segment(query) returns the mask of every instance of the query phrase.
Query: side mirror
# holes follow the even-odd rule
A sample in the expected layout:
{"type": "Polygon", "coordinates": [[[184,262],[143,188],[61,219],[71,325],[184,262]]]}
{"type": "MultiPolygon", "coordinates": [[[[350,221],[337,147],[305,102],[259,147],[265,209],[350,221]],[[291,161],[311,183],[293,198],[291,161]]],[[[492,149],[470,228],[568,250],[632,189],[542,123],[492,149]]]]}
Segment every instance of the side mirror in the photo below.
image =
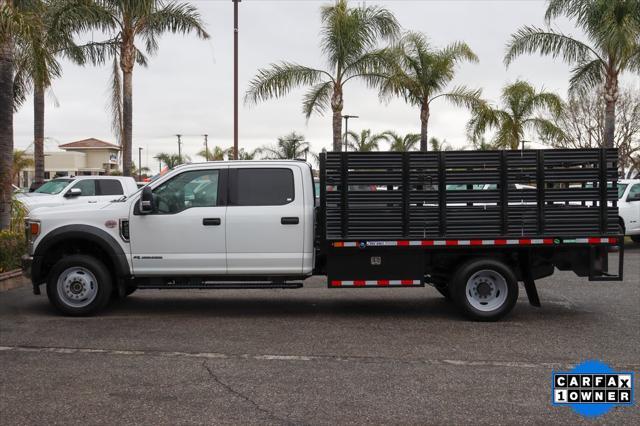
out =
{"type": "Polygon", "coordinates": [[[82,195],[82,190],[79,188],[71,188],[70,190],[65,193],[65,197],[74,197],[82,195]]]}
{"type": "Polygon", "coordinates": [[[145,186],[142,190],[141,197],[139,201],[139,210],[141,214],[146,214],[153,213],[154,209],[154,202],[153,198],[154,198],[152,190],[149,186],[145,186]]]}
{"type": "Polygon", "coordinates": [[[640,192],[638,193],[630,194],[627,198],[627,202],[640,201],[640,192]]]}

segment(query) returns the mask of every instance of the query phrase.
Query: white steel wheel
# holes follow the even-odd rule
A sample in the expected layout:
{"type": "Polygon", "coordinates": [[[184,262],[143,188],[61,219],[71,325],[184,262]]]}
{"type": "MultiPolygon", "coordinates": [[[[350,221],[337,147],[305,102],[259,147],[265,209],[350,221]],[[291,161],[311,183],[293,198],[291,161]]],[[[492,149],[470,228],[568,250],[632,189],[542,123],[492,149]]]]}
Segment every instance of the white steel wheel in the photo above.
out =
{"type": "Polygon", "coordinates": [[[450,282],[450,294],[456,305],[464,315],[473,320],[480,321],[495,321],[507,315],[515,306],[519,292],[517,279],[511,267],[500,259],[487,257],[470,259],[459,265],[456,269],[450,282]]]}
{"type": "Polygon", "coordinates": [[[505,304],[508,294],[508,287],[505,277],[495,270],[480,270],[472,274],[467,281],[466,286],[466,295],[468,303],[477,310],[484,312],[490,312],[498,309],[505,304]]]}
{"type": "Polygon", "coordinates": [[[98,293],[98,283],[96,277],[89,269],[82,267],[72,267],[63,271],[59,276],[57,282],[57,291],[61,301],[70,307],[75,308],[79,308],[86,307],[94,301],[98,293]]]}
{"type": "Polygon", "coordinates": [[[62,313],[66,315],[77,316],[91,315],[104,308],[110,299],[113,287],[111,274],[104,263],[92,256],[74,254],[62,258],[55,263],[48,275],[47,284],[47,295],[52,305],[62,313]]]}

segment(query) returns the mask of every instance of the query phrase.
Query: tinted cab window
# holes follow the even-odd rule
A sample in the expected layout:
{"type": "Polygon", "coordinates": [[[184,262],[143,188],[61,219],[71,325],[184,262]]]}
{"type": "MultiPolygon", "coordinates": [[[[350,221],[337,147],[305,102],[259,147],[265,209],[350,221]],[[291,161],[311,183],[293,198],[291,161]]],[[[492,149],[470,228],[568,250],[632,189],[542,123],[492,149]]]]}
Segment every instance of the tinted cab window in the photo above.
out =
{"type": "Polygon", "coordinates": [[[106,196],[111,195],[123,195],[124,193],[121,182],[117,180],[113,179],[97,180],[100,195],[106,196]]]}
{"type": "Polygon", "coordinates": [[[79,180],[76,184],[71,187],[74,188],[78,188],[82,190],[80,196],[96,196],[96,181],[91,179],[86,179],[84,180],[79,180]]]}
{"type": "Polygon", "coordinates": [[[152,191],[155,193],[156,212],[162,214],[176,214],[189,208],[202,207],[213,207],[218,205],[218,190],[219,170],[198,170],[185,172],[163,183],[152,191]]]}
{"type": "Polygon", "coordinates": [[[294,181],[293,172],[289,169],[283,169],[267,168],[263,169],[255,168],[242,168],[229,171],[236,177],[231,179],[230,201],[230,205],[245,206],[271,206],[285,205],[291,203],[294,199],[294,181]]]}

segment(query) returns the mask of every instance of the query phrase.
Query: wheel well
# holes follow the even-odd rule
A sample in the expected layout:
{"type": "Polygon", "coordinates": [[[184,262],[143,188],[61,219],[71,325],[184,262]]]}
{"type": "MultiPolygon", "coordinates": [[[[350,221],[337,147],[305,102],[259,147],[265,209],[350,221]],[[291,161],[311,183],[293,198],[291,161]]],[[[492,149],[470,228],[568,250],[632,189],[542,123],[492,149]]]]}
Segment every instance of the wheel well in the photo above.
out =
{"type": "Polygon", "coordinates": [[[618,217],[619,221],[619,224],[621,228],[621,230],[620,228],[622,234],[625,234],[626,230],[626,228],[624,220],[621,216],[618,217]]]}
{"type": "Polygon", "coordinates": [[[113,271],[115,271],[115,265],[109,253],[93,241],[74,238],[64,240],[56,243],[48,249],[43,259],[42,276],[47,280],[50,271],[55,264],[57,262],[64,257],[71,255],[78,254],[86,255],[94,257],[105,264],[113,279],[113,271]]]}

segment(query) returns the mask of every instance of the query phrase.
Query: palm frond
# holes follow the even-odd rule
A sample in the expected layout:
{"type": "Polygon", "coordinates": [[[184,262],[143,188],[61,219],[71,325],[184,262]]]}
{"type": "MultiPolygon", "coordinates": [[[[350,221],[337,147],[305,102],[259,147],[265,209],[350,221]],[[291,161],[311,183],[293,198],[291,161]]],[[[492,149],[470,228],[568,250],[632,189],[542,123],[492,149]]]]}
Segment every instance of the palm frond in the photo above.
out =
{"type": "Polygon", "coordinates": [[[481,99],[482,89],[470,89],[464,86],[459,86],[447,93],[443,93],[435,96],[429,100],[429,103],[438,98],[442,97],[454,105],[460,107],[472,109],[484,101],[481,99]]]}
{"type": "Polygon", "coordinates": [[[454,62],[469,61],[467,62],[475,63],[479,62],[479,58],[466,43],[462,42],[455,42],[442,49],[441,54],[444,57],[454,62]]]}
{"type": "Polygon", "coordinates": [[[591,89],[604,82],[604,69],[602,62],[597,59],[587,62],[581,62],[575,67],[571,71],[570,85],[569,88],[571,92],[584,95],[591,89]]]}
{"type": "Polygon", "coordinates": [[[322,115],[329,106],[333,85],[333,81],[329,81],[321,83],[314,86],[304,95],[303,102],[303,112],[308,120],[314,112],[315,113],[322,115]]]}
{"type": "Polygon", "coordinates": [[[536,131],[540,139],[547,143],[551,144],[561,142],[566,140],[566,135],[562,130],[551,121],[543,118],[538,117],[534,117],[525,121],[525,125],[531,128],[536,131]]]}
{"type": "Polygon", "coordinates": [[[111,116],[111,127],[118,144],[122,144],[123,136],[123,113],[122,90],[122,86],[119,62],[117,57],[114,57],[113,60],[111,72],[111,77],[109,83],[110,90],[109,91],[109,102],[108,106],[111,116]]]}
{"type": "Polygon", "coordinates": [[[327,72],[288,62],[282,62],[277,64],[273,64],[268,68],[259,70],[257,76],[253,78],[249,84],[249,88],[245,95],[245,104],[252,104],[272,98],[278,98],[285,95],[295,88],[302,86],[315,85],[321,82],[327,76],[332,80],[331,76],[327,72]]]}
{"type": "Polygon", "coordinates": [[[604,64],[604,61],[596,51],[586,44],[565,34],[551,30],[545,30],[531,26],[525,26],[512,35],[511,39],[507,45],[507,51],[505,55],[504,61],[507,66],[518,56],[524,54],[539,53],[543,55],[551,55],[553,58],[560,57],[567,63],[583,62],[594,59],[600,59],[604,64]]]}
{"type": "Polygon", "coordinates": [[[174,34],[187,34],[193,32],[200,38],[204,39],[208,39],[209,35],[205,29],[201,16],[197,9],[193,6],[187,3],[177,3],[172,2],[163,4],[161,8],[142,18],[138,23],[137,31],[144,39],[147,53],[152,54],[156,52],[158,47],[157,36],[168,31],[174,34]]]}

